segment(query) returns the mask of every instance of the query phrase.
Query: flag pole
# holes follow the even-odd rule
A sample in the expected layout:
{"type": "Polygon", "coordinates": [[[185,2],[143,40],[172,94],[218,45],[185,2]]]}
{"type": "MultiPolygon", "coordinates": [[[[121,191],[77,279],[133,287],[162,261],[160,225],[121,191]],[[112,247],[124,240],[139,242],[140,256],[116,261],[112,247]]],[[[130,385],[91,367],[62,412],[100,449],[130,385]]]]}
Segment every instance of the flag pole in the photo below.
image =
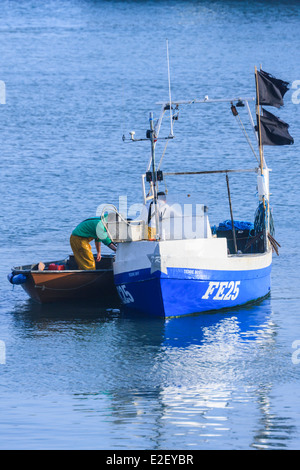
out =
{"type": "Polygon", "coordinates": [[[256,110],[258,115],[259,127],[258,132],[259,130],[259,147],[260,161],[261,175],[263,175],[263,147],[261,143],[261,130],[260,111],[259,96],[258,83],[257,68],[255,65],[256,88],[256,96],[257,100],[256,101],[257,105],[257,109],[256,110]]]}
{"type": "MultiPolygon", "coordinates": [[[[261,142],[261,120],[260,118],[261,116],[259,98],[259,91],[258,82],[257,67],[255,66],[256,88],[257,106],[257,110],[259,127],[258,132],[259,130],[259,147],[260,161],[261,175],[263,178],[263,165],[264,161],[263,150],[263,146],[261,142]]],[[[269,248],[268,247],[268,237],[267,235],[269,231],[269,201],[267,201],[267,209],[266,211],[266,206],[265,195],[263,195],[262,198],[263,205],[265,216],[264,243],[265,249],[269,248]]]]}

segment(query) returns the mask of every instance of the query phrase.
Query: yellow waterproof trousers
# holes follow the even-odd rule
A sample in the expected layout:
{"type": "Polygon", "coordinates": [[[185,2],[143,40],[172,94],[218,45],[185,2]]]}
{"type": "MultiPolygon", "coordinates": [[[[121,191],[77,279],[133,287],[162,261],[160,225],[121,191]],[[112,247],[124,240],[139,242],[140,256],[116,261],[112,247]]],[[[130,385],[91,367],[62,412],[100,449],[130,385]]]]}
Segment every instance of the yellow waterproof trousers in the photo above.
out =
{"type": "Polygon", "coordinates": [[[155,240],[156,234],[156,228],[154,227],[149,227],[148,225],[148,240],[155,240]]]}
{"type": "Polygon", "coordinates": [[[71,235],[70,240],[70,244],[79,270],[96,270],[95,262],[90,243],[94,238],[87,238],[71,235]]]}

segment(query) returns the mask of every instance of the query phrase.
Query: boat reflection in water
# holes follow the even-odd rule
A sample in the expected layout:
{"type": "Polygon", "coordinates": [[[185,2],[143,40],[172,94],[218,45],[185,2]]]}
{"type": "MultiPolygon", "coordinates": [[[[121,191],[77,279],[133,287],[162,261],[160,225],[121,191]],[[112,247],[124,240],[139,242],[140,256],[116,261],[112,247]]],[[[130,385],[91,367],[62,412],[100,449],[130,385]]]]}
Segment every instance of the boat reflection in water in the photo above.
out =
{"type": "MultiPolygon", "coordinates": [[[[277,369],[272,366],[276,344],[276,327],[269,298],[258,303],[234,310],[166,319],[129,314],[108,306],[101,308],[94,302],[40,305],[28,300],[13,311],[15,337],[25,338],[30,349],[31,365],[19,381],[18,387],[37,387],[39,392],[55,391],[67,393],[81,430],[81,436],[86,436],[79,445],[89,445],[88,436],[101,432],[102,445],[112,449],[122,441],[128,448],[137,444],[135,439],[128,431],[129,426],[135,429],[134,436],[139,436],[139,448],[177,448],[179,435],[181,448],[190,449],[193,444],[198,448],[218,448],[238,434],[240,447],[271,447],[275,438],[278,446],[278,431],[274,427],[277,421],[284,422],[287,429],[291,426],[287,419],[276,414],[271,398],[277,369]],[[42,372],[37,383],[28,381],[28,374],[32,378],[35,368],[42,372]],[[249,414],[242,409],[246,406],[256,411],[249,414]],[[244,419],[236,421],[242,414],[244,419]],[[61,356],[64,361],[56,361],[61,356]],[[42,369],[41,364],[48,364],[42,369]]],[[[24,340],[23,347],[15,349],[15,364],[21,364],[24,353],[24,340]]],[[[281,439],[290,439],[288,434],[281,439]]],[[[70,410],[69,401],[65,408],[70,410]]],[[[291,427],[290,436],[294,433],[291,427]]]]}
{"type": "Polygon", "coordinates": [[[238,343],[260,340],[267,334],[271,334],[272,328],[270,299],[266,299],[239,308],[229,309],[225,309],[221,311],[210,312],[191,315],[186,317],[171,318],[166,320],[165,331],[165,344],[172,347],[183,347],[205,343],[220,342],[222,339],[228,345],[231,339],[238,343]]]}
{"type": "Polygon", "coordinates": [[[191,346],[199,346],[223,340],[228,345],[230,339],[235,339],[236,343],[240,343],[252,341],[261,341],[267,336],[273,336],[273,328],[271,302],[270,297],[244,306],[210,312],[203,312],[177,317],[171,317],[167,319],[160,317],[150,317],[140,312],[133,312],[123,308],[119,302],[112,302],[111,296],[108,301],[105,297],[101,299],[76,299],[72,301],[41,304],[30,299],[16,303],[12,312],[17,323],[21,319],[39,324],[41,319],[46,330],[48,322],[44,323],[45,317],[51,322],[65,323],[65,321],[70,322],[74,319],[79,327],[81,321],[85,324],[96,319],[100,325],[113,320],[119,329],[120,348],[125,347],[128,343],[126,336],[127,328],[130,333],[130,344],[134,347],[134,340],[140,341],[147,338],[147,343],[157,347],[157,354],[161,348],[187,348],[191,346]]]}
{"type": "Polygon", "coordinates": [[[250,303],[244,306],[216,311],[196,313],[195,314],[176,317],[170,317],[166,319],[148,317],[140,312],[131,312],[121,307],[122,317],[136,324],[136,328],[151,332],[155,328],[161,329],[162,335],[162,346],[173,348],[184,348],[194,345],[199,346],[205,343],[210,343],[214,341],[220,341],[224,334],[224,341],[228,342],[229,338],[235,337],[237,342],[244,342],[260,340],[266,335],[271,334],[272,328],[271,313],[272,315],[270,296],[259,301],[250,303]]]}

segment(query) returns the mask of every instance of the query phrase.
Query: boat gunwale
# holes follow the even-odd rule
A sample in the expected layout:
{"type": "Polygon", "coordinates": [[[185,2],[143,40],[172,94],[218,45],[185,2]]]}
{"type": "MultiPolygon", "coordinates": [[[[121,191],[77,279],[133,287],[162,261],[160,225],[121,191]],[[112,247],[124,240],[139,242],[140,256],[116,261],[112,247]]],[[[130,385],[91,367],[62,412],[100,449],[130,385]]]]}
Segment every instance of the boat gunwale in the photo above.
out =
{"type": "Polygon", "coordinates": [[[102,269],[92,270],[42,270],[26,269],[12,268],[12,272],[15,273],[39,274],[58,274],[58,275],[66,273],[97,273],[108,272],[113,271],[113,268],[102,269]]]}
{"type": "MultiPolygon", "coordinates": [[[[101,268],[93,270],[66,269],[62,270],[53,270],[45,269],[41,270],[37,269],[38,263],[32,263],[28,264],[19,266],[15,266],[11,268],[11,272],[17,274],[17,273],[22,274],[26,273],[27,274],[45,274],[49,273],[53,274],[74,273],[100,273],[113,271],[113,266],[106,268],[101,268]]],[[[45,262],[45,267],[49,266],[51,263],[58,264],[63,264],[68,262],[70,258],[66,258],[54,261],[49,261],[45,262]]],[[[114,260],[114,255],[108,254],[102,254],[102,260],[106,259],[110,259],[114,260]]]]}
{"type": "Polygon", "coordinates": [[[270,255],[268,254],[272,253],[272,249],[270,249],[261,253],[231,253],[227,254],[228,258],[238,257],[242,258],[243,257],[249,256],[247,257],[260,257],[264,255],[270,255]]]}

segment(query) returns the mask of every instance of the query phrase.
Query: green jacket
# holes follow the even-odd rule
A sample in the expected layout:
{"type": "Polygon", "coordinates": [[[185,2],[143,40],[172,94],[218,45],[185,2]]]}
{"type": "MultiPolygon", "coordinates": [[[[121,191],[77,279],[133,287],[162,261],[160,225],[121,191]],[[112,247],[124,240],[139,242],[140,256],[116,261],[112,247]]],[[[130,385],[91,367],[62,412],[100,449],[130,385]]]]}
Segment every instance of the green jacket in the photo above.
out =
{"type": "Polygon", "coordinates": [[[73,230],[72,235],[86,238],[90,238],[95,239],[96,242],[102,242],[105,246],[109,245],[112,241],[108,236],[107,232],[101,220],[101,217],[95,217],[84,220],[73,230]]]}

